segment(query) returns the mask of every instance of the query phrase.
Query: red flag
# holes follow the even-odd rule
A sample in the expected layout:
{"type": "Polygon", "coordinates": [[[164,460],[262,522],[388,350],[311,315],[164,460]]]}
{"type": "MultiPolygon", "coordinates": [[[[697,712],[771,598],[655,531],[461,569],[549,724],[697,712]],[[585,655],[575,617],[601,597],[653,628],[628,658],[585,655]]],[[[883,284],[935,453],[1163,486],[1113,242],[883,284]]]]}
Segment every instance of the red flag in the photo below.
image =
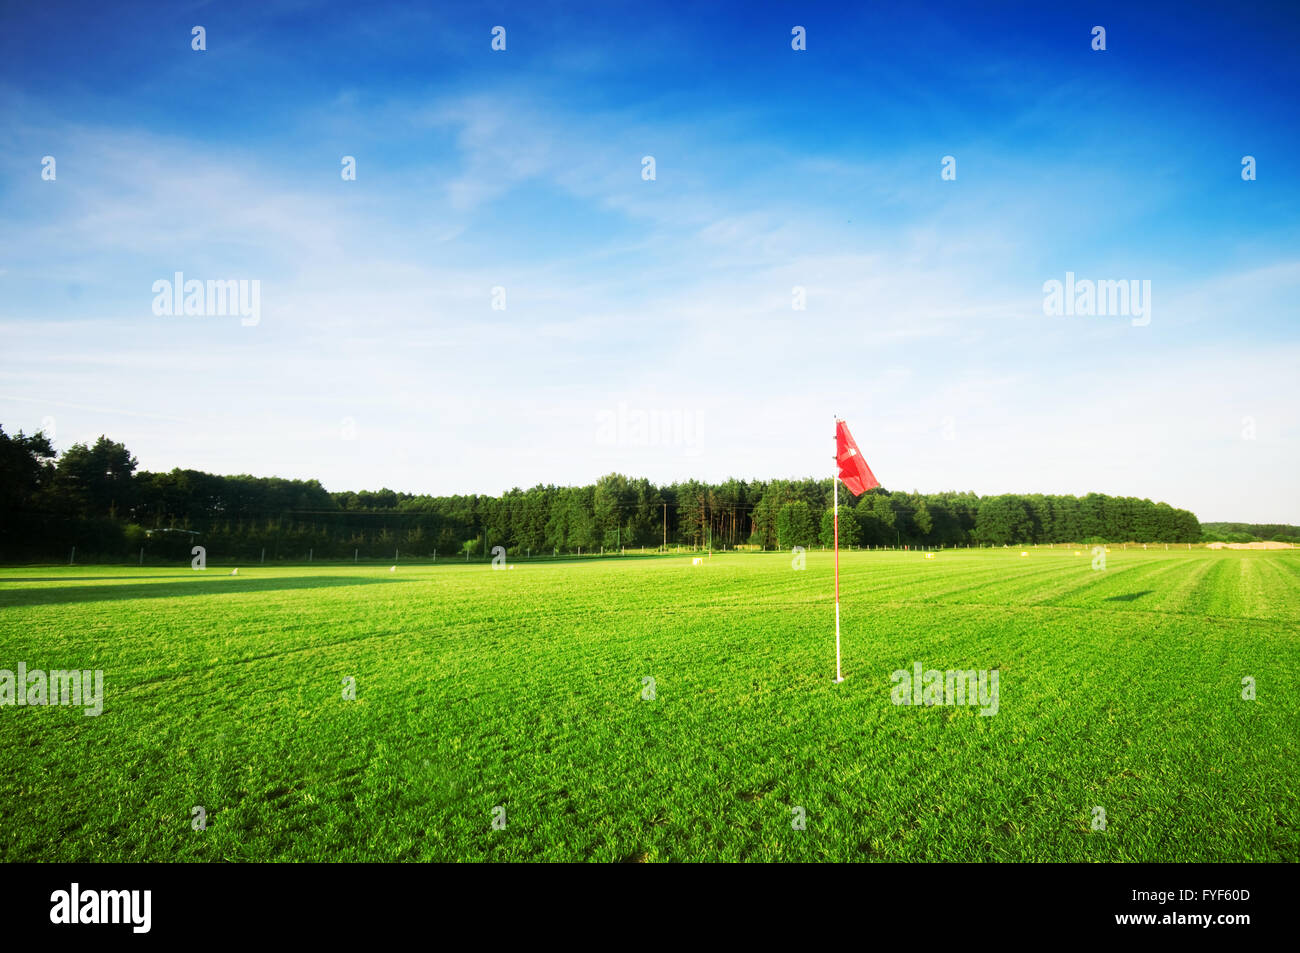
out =
{"type": "Polygon", "coordinates": [[[836,420],[837,463],[839,468],[839,477],[851,493],[856,496],[870,489],[880,486],[866,462],[844,421],[836,420]]]}

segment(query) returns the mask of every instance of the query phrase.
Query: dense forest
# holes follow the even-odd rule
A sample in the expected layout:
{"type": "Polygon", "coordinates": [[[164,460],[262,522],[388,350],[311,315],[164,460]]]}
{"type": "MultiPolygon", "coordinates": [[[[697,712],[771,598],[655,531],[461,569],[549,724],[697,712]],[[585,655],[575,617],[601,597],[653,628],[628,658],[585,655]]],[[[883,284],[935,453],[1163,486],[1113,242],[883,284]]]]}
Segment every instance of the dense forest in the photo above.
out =
{"type": "MultiPolygon", "coordinates": [[[[0,428],[0,560],[67,559],[75,546],[80,559],[188,559],[192,545],[202,545],[215,560],[292,560],[452,556],[483,557],[499,544],[515,557],[681,546],[720,549],[830,545],[832,529],[832,482],[828,479],[672,483],[661,487],[644,480],[609,473],[590,486],[515,488],[498,497],[483,495],[429,496],[391,491],[329,492],[317,481],[215,475],[192,470],[144,473],[126,447],[103,436],[92,446],[75,444],[58,456],[43,434],[10,436],[0,428]]],[[[1194,514],[1151,500],[1090,494],[1083,497],[1035,494],[980,497],[970,492],[917,493],[875,489],[855,498],[841,489],[840,528],[842,547],[994,545],[1099,541],[1200,542],[1203,532],[1194,514]]]]}

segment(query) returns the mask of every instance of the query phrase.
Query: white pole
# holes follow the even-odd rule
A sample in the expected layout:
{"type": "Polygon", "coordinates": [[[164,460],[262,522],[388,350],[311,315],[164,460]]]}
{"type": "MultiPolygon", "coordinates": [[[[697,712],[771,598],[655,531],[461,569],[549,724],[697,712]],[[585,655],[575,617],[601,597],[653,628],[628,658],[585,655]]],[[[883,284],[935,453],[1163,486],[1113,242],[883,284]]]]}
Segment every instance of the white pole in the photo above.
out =
{"type": "MultiPolygon", "coordinates": [[[[836,674],[835,683],[840,683],[844,681],[841,671],[840,622],[838,536],[838,459],[836,459],[836,466],[833,472],[833,520],[834,528],[835,592],[836,644],[836,674]]],[[[838,450],[838,432],[836,436],[838,450]]]]}

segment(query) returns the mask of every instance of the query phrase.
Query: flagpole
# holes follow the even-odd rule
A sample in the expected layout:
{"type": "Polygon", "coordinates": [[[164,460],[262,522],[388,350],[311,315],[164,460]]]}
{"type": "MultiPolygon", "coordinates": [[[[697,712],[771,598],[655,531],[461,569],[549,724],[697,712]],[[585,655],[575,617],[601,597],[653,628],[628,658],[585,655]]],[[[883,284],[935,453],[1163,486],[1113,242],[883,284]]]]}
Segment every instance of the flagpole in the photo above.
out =
{"type": "Polygon", "coordinates": [[[834,551],[836,650],[836,674],[835,683],[840,683],[844,680],[841,671],[840,626],[839,579],[838,526],[838,484],[839,480],[838,465],[838,431],[836,437],[836,466],[833,472],[833,497],[834,551]]]}

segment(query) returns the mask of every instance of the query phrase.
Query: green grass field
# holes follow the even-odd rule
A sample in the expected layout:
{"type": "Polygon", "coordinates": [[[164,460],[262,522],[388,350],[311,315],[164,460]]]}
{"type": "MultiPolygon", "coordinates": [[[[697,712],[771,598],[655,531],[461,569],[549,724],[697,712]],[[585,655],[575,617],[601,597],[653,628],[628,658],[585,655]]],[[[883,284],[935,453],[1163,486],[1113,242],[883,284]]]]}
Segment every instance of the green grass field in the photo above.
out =
{"type": "Polygon", "coordinates": [[[0,570],[0,669],[103,669],[104,714],[66,707],[0,707],[0,856],[2,860],[808,860],[1297,861],[1300,851],[1300,552],[1123,551],[1113,546],[1104,572],[1070,550],[1019,550],[844,554],[842,582],[845,683],[835,686],[831,556],[813,551],[800,573],[785,554],[713,556],[699,568],[686,556],[525,564],[500,572],[481,565],[352,566],[224,569],[14,568],[0,570]],[[918,662],[927,668],[999,670],[999,708],[991,717],[970,706],[894,706],[890,673],[918,662]],[[207,830],[191,829],[194,805],[206,808],[207,830]],[[1255,679],[1257,699],[1242,700],[1245,676],[1255,679]],[[1094,807],[1105,809],[1105,830],[1093,830],[1094,807]],[[356,700],[343,698],[346,677],[355,678],[356,700]]]}

